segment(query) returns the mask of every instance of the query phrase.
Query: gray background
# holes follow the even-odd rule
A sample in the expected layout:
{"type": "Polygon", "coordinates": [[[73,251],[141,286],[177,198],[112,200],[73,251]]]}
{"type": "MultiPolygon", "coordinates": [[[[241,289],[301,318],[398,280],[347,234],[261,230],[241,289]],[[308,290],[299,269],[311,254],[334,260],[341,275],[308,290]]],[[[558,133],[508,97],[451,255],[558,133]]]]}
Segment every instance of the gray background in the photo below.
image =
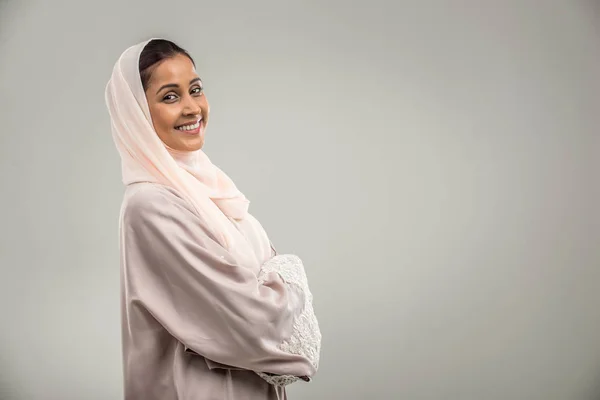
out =
{"type": "Polygon", "coordinates": [[[398,399],[549,400],[600,399],[600,215],[599,211],[600,9],[599,1],[369,1],[365,2],[199,1],[0,1],[0,160],[2,225],[0,243],[0,399],[122,399],[119,304],[118,213],[122,196],[119,158],[112,141],[103,92],[115,61],[126,47],[152,36],[164,36],[187,48],[196,59],[212,111],[205,150],[251,200],[251,212],[262,222],[279,251],[300,254],[307,267],[323,334],[322,366],[313,382],[292,384],[289,399],[398,399]]]}

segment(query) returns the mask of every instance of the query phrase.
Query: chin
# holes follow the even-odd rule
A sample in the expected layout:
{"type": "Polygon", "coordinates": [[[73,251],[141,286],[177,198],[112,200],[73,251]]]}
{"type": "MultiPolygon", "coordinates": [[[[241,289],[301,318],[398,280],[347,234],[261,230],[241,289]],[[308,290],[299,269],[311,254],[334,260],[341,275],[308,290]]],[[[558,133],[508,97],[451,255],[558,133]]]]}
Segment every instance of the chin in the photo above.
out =
{"type": "Polygon", "coordinates": [[[194,151],[198,150],[202,148],[204,144],[204,138],[202,137],[195,137],[193,138],[188,138],[185,140],[180,140],[178,141],[176,149],[182,151],[194,151]]]}
{"type": "Polygon", "coordinates": [[[199,149],[203,147],[204,143],[204,137],[201,136],[197,141],[193,141],[195,142],[194,145],[195,149],[199,149]]]}
{"type": "Polygon", "coordinates": [[[195,151],[199,150],[203,147],[204,143],[204,140],[202,140],[196,143],[190,143],[189,146],[186,146],[190,149],[188,150],[195,151]]]}

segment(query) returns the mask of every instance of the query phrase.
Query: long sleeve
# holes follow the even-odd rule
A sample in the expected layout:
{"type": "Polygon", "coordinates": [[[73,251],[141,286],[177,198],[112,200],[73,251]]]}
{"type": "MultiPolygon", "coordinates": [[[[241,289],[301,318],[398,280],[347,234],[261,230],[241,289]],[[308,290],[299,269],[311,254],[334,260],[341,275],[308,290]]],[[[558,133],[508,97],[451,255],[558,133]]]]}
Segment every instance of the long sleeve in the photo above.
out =
{"type": "MultiPolygon", "coordinates": [[[[279,344],[279,348],[289,353],[301,355],[308,358],[316,371],[319,365],[320,353],[322,336],[312,303],[313,297],[309,287],[305,270],[302,261],[298,256],[291,254],[284,254],[273,257],[264,263],[259,274],[259,282],[263,282],[273,271],[284,277],[286,283],[299,287],[304,294],[305,302],[301,314],[295,319],[291,336],[283,342],[279,344]]],[[[285,386],[298,380],[298,376],[288,375],[272,375],[260,371],[256,373],[269,383],[280,386],[285,386]]]]}
{"type": "Polygon", "coordinates": [[[279,273],[271,272],[260,280],[249,267],[237,264],[228,251],[216,242],[183,200],[160,191],[145,191],[132,197],[123,215],[123,242],[127,269],[124,277],[129,295],[174,337],[189,349],[215,362],[249,370],[281,375],[302,376],[313,376],[316,371],[314,366],[306,356],[285,351],[279,346],[291,337],[295,319],[303,312],[306,299],[301,287],[286,282],[279,273]]]}

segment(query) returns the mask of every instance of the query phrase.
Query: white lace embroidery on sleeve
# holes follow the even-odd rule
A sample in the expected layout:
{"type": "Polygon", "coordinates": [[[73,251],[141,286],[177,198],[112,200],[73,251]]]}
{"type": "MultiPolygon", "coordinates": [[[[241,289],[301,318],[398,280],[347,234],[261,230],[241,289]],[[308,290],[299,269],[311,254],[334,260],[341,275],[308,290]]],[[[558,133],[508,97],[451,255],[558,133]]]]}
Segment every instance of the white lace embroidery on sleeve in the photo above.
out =
{"type": "MultiPolygon", "coordinates": [[[[278,347],[285,352],[304,356],[309,359],[315,370],[318,369],[321,343],[321,334],[316,316],[315,315],[312,302],[313,297],[308,285],[308,281],[302,261],[298,256],[290,254],[281,254],[273,257],[264,263],[259,274],[259,280],[262,284],[265,275],[271,272],[275,272],[279,273],[285,282],[289,285],[299,286],[305,294],[305,302],[303,310],[299,316],[294,321],[292,333],[289,339],[281,343],[278,347]]],[[[301,378],[290,375],[272,375],[261,372],[255,372],[269,383],[279,386],[285,386],[298,380],[301,378]]]]}

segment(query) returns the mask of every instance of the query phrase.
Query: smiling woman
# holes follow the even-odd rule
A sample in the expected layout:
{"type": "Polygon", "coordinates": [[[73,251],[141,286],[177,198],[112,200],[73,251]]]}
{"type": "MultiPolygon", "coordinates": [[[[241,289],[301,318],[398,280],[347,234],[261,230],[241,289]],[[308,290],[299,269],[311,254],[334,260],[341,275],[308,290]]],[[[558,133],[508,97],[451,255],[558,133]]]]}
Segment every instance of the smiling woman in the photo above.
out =
{"type": "Polygon", "coordinates": [[[175,43],[162,39],[151,39],[128,48],[116,63],[105,93],[111,120],[113,138],[122,159],[122,178],[126,188],[120,215],[121,304],[125,400],[229,399],[272,400],[287,398],[285,386],[300,379],[307,381],[316,374],[319,362],[321,335],[312,304],[312,295],[301,258],[291,254],[277,254],[264,228],[249,212],[249,201],[228,176],[212,162],[202,150],[209,113],[209,106],[192,57],[175,43]]]}
{"type": "Polygon", "coordinates": [[[203,147],[205,130],[208,122],[209,114],[209,104],[203,90],[203,84],[195,69],[195,64],[192,58],[186,51],[170,41],[156,40],[149,43],[141,53],[139,62],[141,79],[152,117],[153,126],[158,136],[171,150],[180,151],[194,151],[203,147]]]}

